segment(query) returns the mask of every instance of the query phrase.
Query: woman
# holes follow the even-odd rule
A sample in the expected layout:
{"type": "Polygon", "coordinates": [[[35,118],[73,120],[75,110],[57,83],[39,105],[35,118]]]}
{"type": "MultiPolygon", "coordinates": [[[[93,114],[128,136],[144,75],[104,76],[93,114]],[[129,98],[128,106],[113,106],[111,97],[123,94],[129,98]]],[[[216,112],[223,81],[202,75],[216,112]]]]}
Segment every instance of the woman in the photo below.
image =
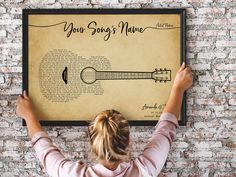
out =
{"type": "Polygon", "coordinates": [[[130,142],[129,135],[129,128],[127,120],[118,112],[114,110],[108,110],[103,112],[96,116],[95,120],[89,125],[89,132],[92,150],[97,157],[98,163],[95,165],[90,167],[80,161],[73,162],[73,161],[66,159],[56,146],[52,144],[51,140],[46,132],[44,132],[38,120],[35,115],[31,102],[25,91],[17,100],[17,107],[16,111],[19,116],[25,119],[32,144],[40,161],[46,169],[49,175],[55,177],[93,177],[98,176],[113,177],[142,177],[157,176],[163,167],[167,157],[171,144],[175,137],[178,124],[177,118],[180,114],[182,100],[184,92],[192,86],[192,76],[191,69],[183,63],[176,76],[167,104],[163,112],[152,136],[141,155],[137,158],[129,162],[129,146],[130,142]]]}

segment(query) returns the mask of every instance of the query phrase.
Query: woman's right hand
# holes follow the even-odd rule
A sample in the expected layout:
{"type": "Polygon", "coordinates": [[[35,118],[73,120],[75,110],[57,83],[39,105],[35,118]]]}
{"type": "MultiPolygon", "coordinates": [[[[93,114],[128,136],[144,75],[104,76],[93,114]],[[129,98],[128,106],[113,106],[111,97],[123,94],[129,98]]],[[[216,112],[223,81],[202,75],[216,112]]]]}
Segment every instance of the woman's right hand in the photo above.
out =
{"type": "Polygon", "coordinates": [[[178,71],[175,78],[171,93],[170,94],[170,95],[165,108],[164,108],[163,112],[167,112],[172,114],[176,116],[177,119],[180,115],[183,96],[184,91],[185,91],[191,87],[193,82],[193,76],[190,67],[186,67],[185,63],[184,62],[178,71]]]}
{"type": "Polygon", "coordinates": [[[193,82],[193,75],[190,67],[186,66],[186,65],[184,62],[178,71],[175,78],[173,86],[173,89],[177,89],[179,92],[183,92],[190,88],[192,86],[193,82]]]}

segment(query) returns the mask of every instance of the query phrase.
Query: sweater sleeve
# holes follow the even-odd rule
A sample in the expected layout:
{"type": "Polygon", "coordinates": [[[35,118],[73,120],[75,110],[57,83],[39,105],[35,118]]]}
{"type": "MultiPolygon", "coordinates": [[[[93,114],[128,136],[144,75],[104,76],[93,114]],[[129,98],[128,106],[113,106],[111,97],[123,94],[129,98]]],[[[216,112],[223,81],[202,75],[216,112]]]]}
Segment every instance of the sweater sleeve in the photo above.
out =
{"type": "Polygon", "coordinates": [[[76,174],[76,176],[78,175],[84,176],[82,175],[85,171],[86,167],[81,161],[78,161],[74,162],[70,160],[65,158],[58,148],[54,145],[46,132],[41,131],[34,134],[32,138],[31,143],[34,149],[39,160],[50,176],[55,177],[62,177],[72,176],[76,174]]]}
{"type": "Polygon", "coordinates": [[[165,163],[171,146],[171,144],[174,140],[176,136],[176,129],[179,127],[177,119],[173,114],[169,113],[162,113],[162,114],[158,123],[155,128],[155,130],[147,145],[145,147],[143,152],[136,160],[136,161],[139,165],[140,166],[145,169],[146,172],[151,176],[156,176],[159,174],[165,163]]]}

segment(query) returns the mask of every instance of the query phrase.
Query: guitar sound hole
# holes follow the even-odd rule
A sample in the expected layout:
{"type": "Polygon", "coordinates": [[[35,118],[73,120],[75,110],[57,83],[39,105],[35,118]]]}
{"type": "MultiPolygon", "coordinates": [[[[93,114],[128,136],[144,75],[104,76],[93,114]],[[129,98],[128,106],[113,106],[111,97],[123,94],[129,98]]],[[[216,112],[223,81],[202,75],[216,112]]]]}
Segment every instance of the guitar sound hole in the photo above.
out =
{"type": "Polygon", "coordinates": [[[95,82],[96,80],[96,70],[94,68],[90,67],[88,67],[84,68],[81,72],[81,79],[84,83],[89,84],[91,84],[95,82]]]}

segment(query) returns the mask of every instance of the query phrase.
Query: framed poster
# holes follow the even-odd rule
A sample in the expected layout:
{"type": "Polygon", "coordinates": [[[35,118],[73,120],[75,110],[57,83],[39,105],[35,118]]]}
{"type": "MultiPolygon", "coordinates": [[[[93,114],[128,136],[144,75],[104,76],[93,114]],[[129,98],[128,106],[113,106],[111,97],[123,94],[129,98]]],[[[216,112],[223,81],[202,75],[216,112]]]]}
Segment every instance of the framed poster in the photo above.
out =
{"type": "MultiPolygon", "coordinates": [[[[37,116],[40,120],[42,125],[85,125],[99,113],[104,110],[111,109],[115,109],[122,113],[129,121],[131,125],[155,125],[159,118],[168,99],[175,75],[185,58],[185,9],[25,9],[23,12],[23,89],[27,91],[34,104],[37,116]]],[[[181,115],[179,117],[179,125],[185,125],[186,121],[186,100],[184,95],[181,115]]]]}

